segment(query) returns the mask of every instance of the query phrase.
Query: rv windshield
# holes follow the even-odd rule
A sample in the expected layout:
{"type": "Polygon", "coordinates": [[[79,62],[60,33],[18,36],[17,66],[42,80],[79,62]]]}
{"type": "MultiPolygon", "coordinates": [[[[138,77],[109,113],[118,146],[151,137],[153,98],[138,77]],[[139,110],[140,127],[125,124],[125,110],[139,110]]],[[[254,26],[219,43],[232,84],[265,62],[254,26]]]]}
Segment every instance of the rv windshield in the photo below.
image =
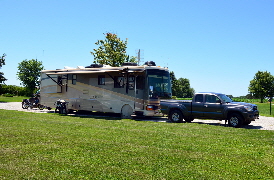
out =
{"type": "Polygon", "coordinates": [[[162,70],[148,69],[147,72],[148,78],[149,96],[149,97],[156,98],[160,97],[161,98],[171,98],[171,85],[169,73],[168,71],[162,70]]]}

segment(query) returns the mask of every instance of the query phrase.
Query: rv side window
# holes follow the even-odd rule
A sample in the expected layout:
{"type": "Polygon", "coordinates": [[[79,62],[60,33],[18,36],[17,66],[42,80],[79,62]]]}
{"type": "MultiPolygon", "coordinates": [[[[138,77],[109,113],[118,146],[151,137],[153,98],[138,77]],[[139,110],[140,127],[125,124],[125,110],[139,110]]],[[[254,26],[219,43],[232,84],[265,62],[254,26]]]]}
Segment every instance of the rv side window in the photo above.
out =
{"type": "Polygon", "coordinates": [[[120,76],[115,76],[114,79],[114,88],[124,88],[124,77],[120,76]]]}
{"type": "Polygon", "coordinates": [[[75,85],[76,85],[77,75],[73,74],[75,75],[72,75],[72,84],[75,85]]]}
{"type": "Polygon", "coordinates": [[[140,89],[140,90],[144,89],[144,76],[137,76],[136,79],[136,89],[140,89]]]}
{"type": "Polygon", "coordinates": [[[105,85],[105,75],[99,75],[98,78],[98,85],[105,85]]]}
{"type": "Polygon", "coordinates": [[[135,76],[131,75],[130,75],[128,79],[128,86],[129,90],[134,90],[135,82],[135,76]]]}

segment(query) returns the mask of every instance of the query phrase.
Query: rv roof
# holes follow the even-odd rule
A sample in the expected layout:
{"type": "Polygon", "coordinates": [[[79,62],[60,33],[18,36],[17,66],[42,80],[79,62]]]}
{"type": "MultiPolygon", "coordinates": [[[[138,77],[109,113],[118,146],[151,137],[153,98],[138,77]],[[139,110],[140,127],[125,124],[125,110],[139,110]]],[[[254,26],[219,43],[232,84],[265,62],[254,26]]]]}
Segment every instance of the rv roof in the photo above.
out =
{"type": "Polygon", "coordinates": [[[71,69],[64,69],[48,70],[44,70],[41,72],[48,74],[87,74],[91,73],[106,72],[122,71],[123,70],[126,68],[128,69],[128,72],[138,72],[143,71],[146,69],[158,69],[167,70],[167,68],[158,67],[154,66],[125,66],[121,67],[110,67],[92,68],[85,68],[81,69],[77,68],[71,69]]]}

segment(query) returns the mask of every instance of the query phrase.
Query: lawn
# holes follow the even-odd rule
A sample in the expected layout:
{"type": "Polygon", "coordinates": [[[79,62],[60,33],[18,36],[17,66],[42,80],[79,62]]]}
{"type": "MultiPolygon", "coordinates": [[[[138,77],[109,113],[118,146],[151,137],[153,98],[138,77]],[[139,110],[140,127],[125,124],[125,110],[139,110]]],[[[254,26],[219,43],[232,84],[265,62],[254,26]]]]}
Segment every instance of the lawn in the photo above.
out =
{"type": "Polygon", "coordinates": [[[270,103],[254,103],[258,106],[258,111],[259,109],[260,113],[261,116],[274,117],[274,103],[271,103],[271,116],[270,113],[270,103]]]}
{"type": "Polygon", "coordinates": [[[45,114],[14,111],[0,110],[0,179],[274,179],[274,131],[256,130],[199,124],[195,123],[169,123],[129,120],[122,120],[110,117],[66,116],[55,114],[45,114]]]}
{"type": "Polygon", "coordinates": [[[23,99],[29,99],[29,97],[20,96],[8,97],[0,96],[0,102],[22,102],[23,99]]]}

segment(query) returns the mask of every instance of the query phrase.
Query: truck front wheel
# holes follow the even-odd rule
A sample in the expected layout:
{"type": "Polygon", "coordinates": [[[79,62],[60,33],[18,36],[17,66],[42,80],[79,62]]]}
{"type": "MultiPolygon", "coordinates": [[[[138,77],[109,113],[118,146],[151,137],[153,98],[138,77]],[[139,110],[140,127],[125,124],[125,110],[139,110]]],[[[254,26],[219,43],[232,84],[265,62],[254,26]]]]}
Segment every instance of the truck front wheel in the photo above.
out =
{"type": "Polygon", "coordinates": [[[178,110],[172,110],[170,114],[169,115],[169,120],[170,120],[175,123],[179,123],[183,121],[183,114],[178,110]]]}
{"type": "Polygon", "coordinates": [[[237,127],[235,128],[241,127],[243,123],[243,119],[239,114],[235,113],[234,113],[230,115],[228,121],[228,125],[231,127],[237,127]]]}

